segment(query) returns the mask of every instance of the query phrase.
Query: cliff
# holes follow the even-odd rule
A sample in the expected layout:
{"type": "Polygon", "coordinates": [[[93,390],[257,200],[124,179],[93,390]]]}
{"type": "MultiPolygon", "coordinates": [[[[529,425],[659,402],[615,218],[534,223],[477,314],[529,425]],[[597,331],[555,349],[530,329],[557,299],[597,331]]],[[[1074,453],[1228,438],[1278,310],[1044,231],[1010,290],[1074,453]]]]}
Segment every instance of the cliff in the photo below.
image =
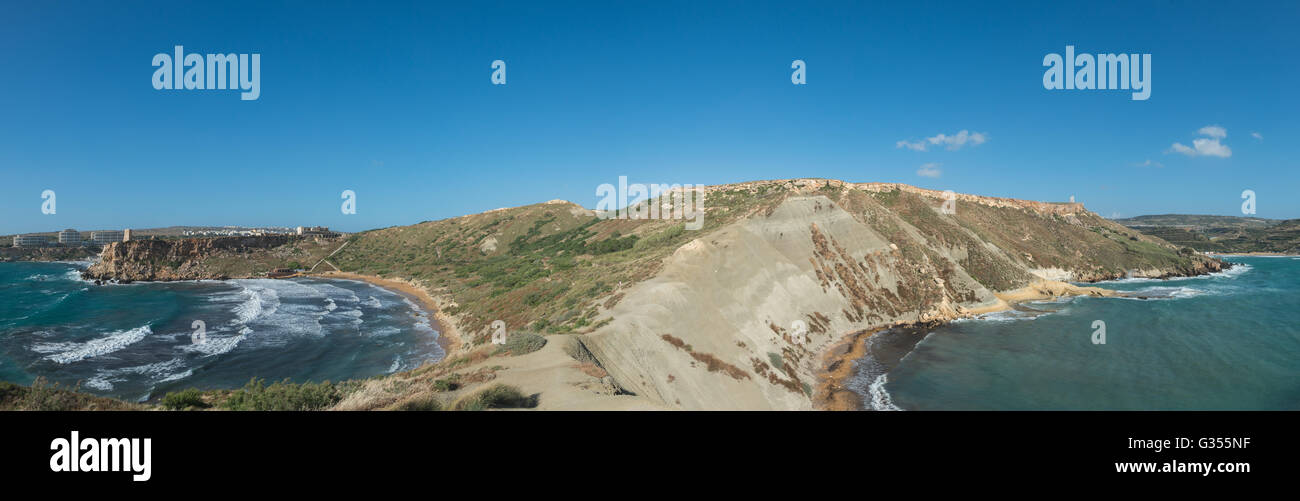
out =
{"type": "Polygon", "coordinates": [[[100,255],[100,260],[83,272],[83,278],[95,280],[134,281],[162,281],[265,277],[267,272],[276,268],[298,268],[315,264],[313,257],[321,257],[338,244],[327,246],[317,242],[300,240],[289,236],[276,235],[272,236],[140,240],[112,243],[105,246],[100,255]]]}
{"type": "MultiPolygon", "coordinates": [[[[1135,276],[1154,277],[1203,274],[1220,270],[1224,264],[1105,220],[1076,203],[1051,203],[957,194],[951,212],[944,210],[945,193],[896,184],[855,184],[823,179],[795,179],[707,187],[703,230],[684,230],[682,221],[601,219],[573,203],[553,202],[363,233],[337,259],[344,271],[408,280],[428,287],[461,333],[462,346],[436,373],[479,371],[492,366],[494,380],[517,385],[527,394],[540,394],[540,408],[799,409],[811,409],[826,354],[854,333],[900,323],[937,322],[1007,307],[1007,301],[1040,296],[1104,293],[1061,283],[1135,276]],[[547,334],[552,347],[514,360],[495,356],[490,343],[491,324],[497,320],[510,328],[547,334]]],[[[349,408],[368,408],[364,402],[352,402],[349,408]]]]}

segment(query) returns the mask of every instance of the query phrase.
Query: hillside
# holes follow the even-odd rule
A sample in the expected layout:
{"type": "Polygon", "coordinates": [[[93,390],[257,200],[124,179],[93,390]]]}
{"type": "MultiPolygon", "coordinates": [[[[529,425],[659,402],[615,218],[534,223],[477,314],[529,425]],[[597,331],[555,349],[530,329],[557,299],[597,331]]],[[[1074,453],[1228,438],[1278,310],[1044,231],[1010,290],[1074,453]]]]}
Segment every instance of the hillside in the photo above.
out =
{"type": "Polygon", "coordinates": [[[167,278],[200,274],[239,277],[299,254],[315,257],[337,251],[329,260],[344,272],[410,284],[428,293],[439,308],[444,334],[456,342],[446,361],[414,371],[361,382],[337,409],[389,409],[403,402],[462,398],[490,383],[517,386],[542,409],[808,409],[844,397],[825,374],[839,365],[834,355],[856,334],[899,323],[938,322],[1007,307],[1007,301],[1068,294],[1107,294],[1058,282],[1200,274],[1220,270],[1223,263],[1106,220],[1075,203],[1050,203],[957,194],[952,214],[943,213],[944,193],[896,184],[797,179],[706,187],[703,228],[689,231],[682,220],[603,220],[595,212],[569,202],[555,201],[355,234],[340,249],[337,242],[302,249],[297,241],[196,252],[180,243],[139,243],[167,249],[110,245],[92,275],[108,279],[120,273],[167,278]],[[510,342],[503,348],[490,343],[494,322],[504,322],[510,342]]]}
{"type": "Polygon", "coordinates": [[[1261,229],[1280,223],[1281,221],[1263,218],[1230,216],[1173,214],[1164,214],[1162,215],[1145,215],[1128,218],[1113,219],[1114,221],[1128,227],[1177,227],[1196,230],[1219,229],[1261,229]]]}
{"type": "Polygon", "coordinates": [[[1198,251],[1226,253],[1271,253],[1294,254],[1300,253],[1300,220],[1274,220],[1259,218],[1195,215],[1156,215],[1114,220],[1115,222],[1167,241],[1175,245],[1189,247],[1198,251]]]}
{"type": "MultiPolygon", "coordinates": [[[[575,204],[559,201],[355,234],[334,260],[343,271],[401,279],[427,286],[460,330],[462,356],[443,364],[473,370],[510,363],[491,377],[541,395],[541,408],[604,408],[600,402],[656,408],[715,409],[810,409],[825,354],[849,334],[899,322],[940,321],[1006,306],[998,296],[1050,280],[1091,281],[1123,277],[1195,274],[1219,270],[1222,264],[1100,218],[1077,204],[1059,204],[959,195],[953,216],[940,213],[943,193],[894,184],[852,184],[829,180],[801,179],[708,187],[704,228],[694,232],[671,220],[604,220],[575,204]],[[519,359],[491,356],[490,325],[500,319],[512,330],[538,331],[554,341],[515,369],[519,359]],[[583,359],[569,352],[585,354],[607,377],[583,377],[578,368],[583,359]],[[807,342],[796,341],[796,320],[806,325],[807,342]]],[[[404,398],[392,393],[378,403],[404,398]]],[[[357,401],[348,408],[373,408],[357,401]]]]}

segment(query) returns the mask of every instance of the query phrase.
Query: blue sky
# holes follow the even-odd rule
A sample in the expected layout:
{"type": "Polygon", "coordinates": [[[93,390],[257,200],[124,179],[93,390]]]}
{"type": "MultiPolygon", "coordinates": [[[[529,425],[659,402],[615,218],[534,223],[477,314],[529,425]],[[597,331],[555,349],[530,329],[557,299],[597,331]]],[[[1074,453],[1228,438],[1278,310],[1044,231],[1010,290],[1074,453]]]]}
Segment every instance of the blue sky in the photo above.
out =
{"type": "Polygon", "coordinates": [[[1255,190],[1259,217],[1300,218],[1300,178],[1297,169],[1300,4],[1199,2],[1033,3],[916,2],[864,3],[689,2],[536,2],[373,3],[4,2],[0,7],[0,233],[178,225],[325,225],[351,231],[437,219],[560,198],[595,207],[597,186],[626,175],[634,182],[709,184],[796,177],[898,182],[969,193],[1043,200],[1075,198],[1103,216],[1173,213],[1240,214],[1242,190],[1255,190]],[[1149,101],[1133,101],[1125,91],[1045,90],[1042,58],[1070,44],[1080,53],[1152,53],[1152,92],[1149,101]],[[242,102],[237,91],[154,90],[152,59],[179,44],[192,53],[261,53],[261,96],[242,102]],[[917,151],[897,144],[966,131],[983,134],[983,143],[917,151]],[[1199,137],[1230,149],[1230,156],[1188,155],[1175,151],[1174,142],[1191,147],[1199,137]],[[498,58],[507,62],[507,85],[492,86],[490,64],[498,58]],[[57,193],[57,214],[42,215],[40,194],[48,188],[57,193]],[[807,85],[790,84],[794,59],[807,61],[807,85]],[[357,214],[342,215],[340,192],[357,192],[357,214]]]}

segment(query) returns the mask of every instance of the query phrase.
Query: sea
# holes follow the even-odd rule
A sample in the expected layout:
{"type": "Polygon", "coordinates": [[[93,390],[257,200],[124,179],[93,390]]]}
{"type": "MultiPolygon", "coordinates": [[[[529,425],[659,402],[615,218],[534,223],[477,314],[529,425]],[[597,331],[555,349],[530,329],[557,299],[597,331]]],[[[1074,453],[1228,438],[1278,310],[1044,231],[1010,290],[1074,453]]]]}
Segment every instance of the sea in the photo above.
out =
{"type": "Polygon", "coordinates": [[[1224,258],[1235,266],[1212,275],[1164,280],[1125,279],[1088,285],[1129,292],[1146,299],[1077,297],[1021,304],[1016,309],[953,322],[936,328],[902,328],[883,331],[866,338],[866,356],[855,361],[855,372],[848,386],[860,396],[866,409],[877,410],[1300,410],[1300,257],[1229,257],[1224,258]]]}
{"type": "Polygon", "coordinates": [[[0,262],[0,380],[29,385],[39,377],[63,387],[77,387],[86,392],[140,402],[186,388],[227,389],[242,387],[254,377],[272,381],[315,382],[363,378],[410,369],[445,357],[436,322],[408,296],[363,282],[320,278],[261,279],[96,285],[79,277],[90,262],[0,262]]]}

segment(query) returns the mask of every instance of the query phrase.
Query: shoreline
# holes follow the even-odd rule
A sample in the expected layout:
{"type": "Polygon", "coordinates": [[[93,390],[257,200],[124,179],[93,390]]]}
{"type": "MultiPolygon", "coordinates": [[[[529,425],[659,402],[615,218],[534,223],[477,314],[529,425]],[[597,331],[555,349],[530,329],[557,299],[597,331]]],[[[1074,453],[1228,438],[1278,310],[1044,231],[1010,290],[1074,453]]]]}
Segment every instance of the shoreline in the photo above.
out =
{"type": "Polygon", "coordinates": [[[439,335],[436,342],[443,348],[445,354],[444,360],[452,358],[459,350],[462,345],[461,334],[453,319],[441,311],[438,303],[424,287],[409,281],[398,279],[392,279],[346,272],[331,271],[302,276],[308,278],[342,279],[360,281],[395,292],[401,295],[412,298],[420,308],[436,325],[439,335]]]}
{"type": "Polygon", "coordinates": [[[861,396],[846,386],[847,381],[855,375],[856,361],[868,355],[865,339],[877,333],[894,328],[918,328],[935,329],[958,319],[978,317],[985,314],[1011,310],[1016,304],[1068,296],[1123,297],[1124,293],[1096,287],[1080,286],[1058,281],[1040,280],[1021,288],[1003,292],[995,292],[996,302],[975,308],[961,308],[960,313],[943,318],[898,322],[870,327],[853,333],[833,344],[821,356],[822,368],[818,374],[812,403],[814,410],[846,411],[867,410],[861,396]]]}

